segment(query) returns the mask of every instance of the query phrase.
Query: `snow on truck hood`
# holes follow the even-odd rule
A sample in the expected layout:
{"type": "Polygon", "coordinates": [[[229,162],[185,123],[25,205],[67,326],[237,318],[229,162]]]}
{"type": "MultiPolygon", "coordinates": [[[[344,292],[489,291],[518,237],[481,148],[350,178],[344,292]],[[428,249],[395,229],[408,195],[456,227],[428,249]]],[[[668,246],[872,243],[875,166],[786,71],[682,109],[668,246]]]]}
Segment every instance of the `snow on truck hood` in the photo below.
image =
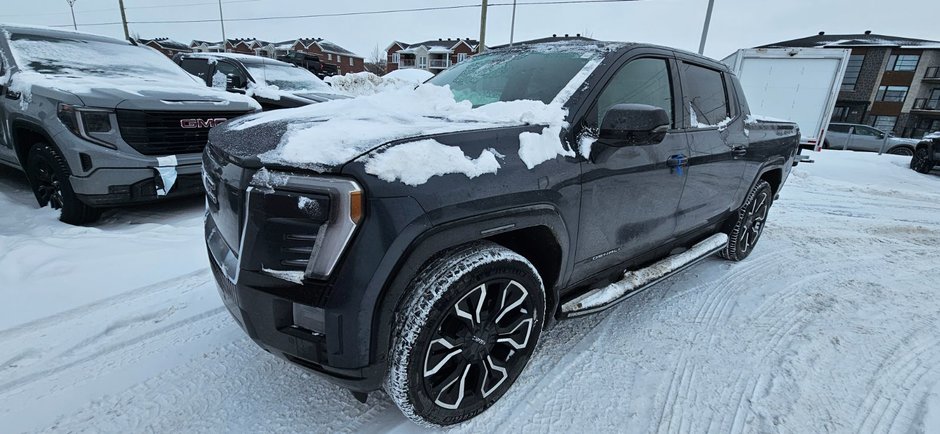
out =
{"type": "Polygon", "coordinates": [[[465,161],[460,158],[458,147],[444,145],[426,138],[438,134],[493,128],[531,125],[545,125],[541,134],[526,132],[520,134],[519,157],[530,169],[559,155],[574,156],[574,152],[561,144],[560,132],[566,125],[567,110],[563,105],[601,62],[599,58],[589,62],[564,88],[551,103],[528,100],[497,102],[476,107],[467,101],[457,101],[449,88],[426,84],[413,88],[402,88],[346,100],[335,100],[299,108],[255,114],[231,121],[213,130],[210,140],[213,144],[247,157],[251,150],[243,142],[252,142],[262,165],[298,167],[324,172],[349,162],[391,141],[420,137],[421,141],[411,146],[406,142],[386,150],[366,162],[366,171],[386,181],[398,180],[410,185],[419,185],[432,176],[448,173],[463,173],[470,177],[496,172],[500,166],[494,157],[501,156],[496,150],[486,152],[478,158],[464,155],[465,161]],[[401,154],[395,148],[421,150],[442,155],[440,161],[423,158],[404,158],[400,155],[384,155],[390,152],[401,154]],[[406,179],[398,175],[410,169],[427,174],[406,179]]]}

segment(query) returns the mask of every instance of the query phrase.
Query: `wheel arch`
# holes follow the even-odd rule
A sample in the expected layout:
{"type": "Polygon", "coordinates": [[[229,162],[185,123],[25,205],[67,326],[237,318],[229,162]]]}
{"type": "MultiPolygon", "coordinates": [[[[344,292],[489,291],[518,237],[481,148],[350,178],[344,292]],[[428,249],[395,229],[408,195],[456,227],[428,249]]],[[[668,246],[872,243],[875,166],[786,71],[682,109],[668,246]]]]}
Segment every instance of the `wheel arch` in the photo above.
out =
{"type": "Polygon", "coordinates": [[[51,136],[42,126],[32,122],[24,120],[15,120],[11,125],[11,137],[13,141],[13,147],[22,170],[26,171],[26,163],[29,152],[32,146],[40,142],[45,142],[51,146],[55,147],[61,153],[51,136]]]}
{"type": "Polygon", "coordinates": [[[393,335],[395,317],[407,295],[406,291],[413,277],[427,264],[446,251],[476,241],[485,240],[493,242],[514,251],[529,260],[536,268],[545,285],[546,309],[546,320],[551,320],[559,302],[560,288],[570,274],[569,245],[566,225],[553,205],[535,205],[501,211],[484,216],[462,219],[431,227],[423,232],[413,240],[398,261],[382,290],[372,316],[372,359],[386,362],[393,335]]]}

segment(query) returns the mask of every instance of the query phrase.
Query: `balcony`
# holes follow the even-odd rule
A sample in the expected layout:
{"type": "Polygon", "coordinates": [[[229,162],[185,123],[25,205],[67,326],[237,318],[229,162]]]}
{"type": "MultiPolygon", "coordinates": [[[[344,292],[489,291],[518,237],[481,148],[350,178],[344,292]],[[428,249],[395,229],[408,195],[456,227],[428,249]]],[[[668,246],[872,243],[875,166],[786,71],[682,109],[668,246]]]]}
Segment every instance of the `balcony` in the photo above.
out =
{"type": "Polygon", "coordinates": [[[940,116],[940,99],[935,99],[919,98],[914,100],[914,104],[912,108],[912,112],[919,112],[920,114],[933,115],[940,116]]]}
{"type": "Polygon", "coordinates": [[[432,58],[430,61],[430,68],[435,69],[443,69],[450,68],[451,64],[449,59],[436,59],[432,58]]]}
{"type": "Polygon", "coordinates": [[[940,82],[940,67],[928,67],[925,74],[922,80],[929,82],[940,82]]]}
{"type": "Polygon", "coordinates": [[[400,58],[398,64],[400,69],[401,68],[412,68],[416,67],[416,60],[413,58],[408,59],[404,58],[400,58]]]}

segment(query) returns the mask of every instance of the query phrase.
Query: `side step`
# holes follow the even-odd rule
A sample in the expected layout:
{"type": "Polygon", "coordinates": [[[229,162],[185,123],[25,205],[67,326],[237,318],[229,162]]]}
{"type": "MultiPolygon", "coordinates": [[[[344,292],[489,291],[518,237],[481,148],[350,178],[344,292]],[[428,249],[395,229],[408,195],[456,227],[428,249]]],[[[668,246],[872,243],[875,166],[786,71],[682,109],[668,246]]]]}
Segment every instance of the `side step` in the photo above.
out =
{"type": "Polygon", "coordinates": [[[622,279],[605,287],[594,289],[562,305],[562,314],[566,317],[575,317],[597,312],[609,308],[656,283],[718,252],[725,247],[729,239],[727,234],[718,233],[679,254],[667,257],[645,268],[633,271],[627,271],[622,279]]]}

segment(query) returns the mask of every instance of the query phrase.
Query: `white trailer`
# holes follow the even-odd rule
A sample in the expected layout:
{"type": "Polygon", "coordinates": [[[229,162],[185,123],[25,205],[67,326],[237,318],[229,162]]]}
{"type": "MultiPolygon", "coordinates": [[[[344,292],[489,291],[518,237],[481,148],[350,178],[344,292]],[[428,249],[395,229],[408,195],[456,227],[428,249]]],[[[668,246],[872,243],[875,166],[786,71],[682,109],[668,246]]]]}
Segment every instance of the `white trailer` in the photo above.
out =
{"type": "Polygon", "coordinates": [[[802,134],[801,146],[821,149],[841,86],[850,54],[849,49],[793,48],[758,48],[739,50],[723,60],[739,78],[752,113],[789,120],[797,123],[802,134]]]}

